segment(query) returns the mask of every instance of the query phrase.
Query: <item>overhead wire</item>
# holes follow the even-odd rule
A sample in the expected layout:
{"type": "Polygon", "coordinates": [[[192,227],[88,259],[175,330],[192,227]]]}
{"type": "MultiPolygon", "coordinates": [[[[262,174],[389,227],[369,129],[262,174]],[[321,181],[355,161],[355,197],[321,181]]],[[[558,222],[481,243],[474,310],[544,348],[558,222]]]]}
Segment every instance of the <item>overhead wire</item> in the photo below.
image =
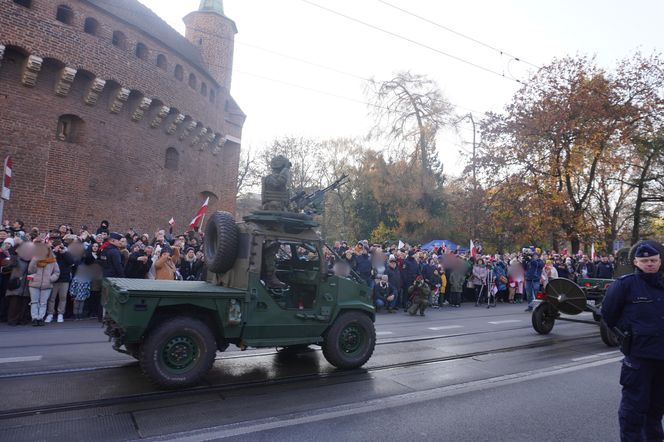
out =
{"type": "MultiPolygon", "coordinates": [[[[292,60],[321,69],[361,80],[367,82],[373,81],[373,79],[325,65],[317,63],[298,57],[286,54],[259,46],[254,44],[237,41],[233,39],[225,37],[220,37],[208,31],[195,27],[191,30],[201,33],[232,41],[240,45],[252,48],[284,58],[292,60]]],[[[317,89],[304,86],[286,81],[273,78],[260,74],[256,74],[251,72],[234,70],[234,72],[255,77],[261,79],[279,83],[293,87],[323,94],[360,103],[371,104],[360,100],[317,89]]],[[[486,113],[462,105],[450,102],[452,106],[472,112],[480,114],[486,113]]],[[[209,66],[230,70],[227,66],[217,64],[213,64],[209,66]]]]}
{"type": "Polygon", "coordinates": [[[539,69],[539,66],[496,47],[448,27],[422,16],[400,7],[385,0],[376,0],[376,1],[394,9],[444,30],[480,45],[484,47],[509,57],[516,61],[521,62],[535,68],[539,69]]]}
{"type": "Polygon", "coordinates": [[[507,80],[516,82],[522,84],[521,80],[514,78],[510,78],[502,73],[457,56],[397,33],[364,21],[335,10],[326,7],[309,0],[299,0],[302,2],[346,19],[350,21],[354,22],[410,43],[455,60],[478,69],[497,76],[507,80]]]}

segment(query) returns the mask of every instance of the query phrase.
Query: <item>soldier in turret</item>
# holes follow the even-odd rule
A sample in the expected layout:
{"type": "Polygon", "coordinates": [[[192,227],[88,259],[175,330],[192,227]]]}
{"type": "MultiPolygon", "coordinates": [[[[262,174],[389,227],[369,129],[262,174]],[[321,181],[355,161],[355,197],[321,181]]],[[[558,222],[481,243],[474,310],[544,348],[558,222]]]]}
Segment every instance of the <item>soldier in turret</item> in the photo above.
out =
{"type": "Polygon", "coordinates": [[[270,165],[272,172],[262,179],[262,210],[277,211],[285,211],[289,209],[290,195],[290,170],[292,165],[288,159],[282,155],[278,155],[271,159],[270,165]]]}
{"type": "MultiPolygon", "coordinates": [[[[262,179],[262,210],[273,211],[287,211],[289,208],[290,196],[290,169],[292,165],[288,159],[282,155],[273,157],[270,163],[271,173],[262,179]]],[[[279,242],[275,242],[266,243],[263,248],[263,258],[262,277],[266,284],[270,288],[285,288],[286,284],[279,280],[276,275],[276,254],[279,250],[280,246],[279,242]]]]}

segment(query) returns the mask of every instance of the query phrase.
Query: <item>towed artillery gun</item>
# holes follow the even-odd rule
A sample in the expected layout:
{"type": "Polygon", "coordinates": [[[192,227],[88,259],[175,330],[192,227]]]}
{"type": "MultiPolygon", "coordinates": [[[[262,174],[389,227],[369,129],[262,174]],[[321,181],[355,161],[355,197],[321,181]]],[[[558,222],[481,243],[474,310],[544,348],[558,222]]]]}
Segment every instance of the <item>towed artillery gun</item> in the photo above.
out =
{"type": "Polygon", "coordinates": [[[599,325],[601,339],[609,347],[619,346],[618,338],[601,319],[601,304],[606,289],[613,280],[588,279],[579,281],[584,285],[580,286],[567,278],[554,278],[548,282],[543,293],[538,293],[531,319],[533,328],[540,334],[549,334],[553,328],[556,320],[589,324],[599,325]],[[571,317],[585,312],[592,313],[593,320],[580,319],[571,317]],[[560,314],[570,315],[564,317],[560,314]]]}
{"type": "Polygon", "coordinates": [[[165,388],[182,387],[198,383],[212,367],[218,351],[224,352],[232,344],[243,350],[247,348],[275,347],[293,351],[301,351],[311,345],[321,345],[324,358],[339,369],[353,369],[365,364],[374,351],[376,337],[374,325],[375,315],[370,289],[355,274],[348,277],[329,273],[323,253],[327,247],[315,229],[318,225],[309,214],[281,210],[258,210],[237,223],[229,212],[215,212],[205,226],[204,249],[208,271],[208,281],[167,281],[109,278],[104,280],[102,297],[106,309],[105,332],[113,342],[113,348],[138,359],[143,372],[151,381],[165,388]]]}
{"type": "MultiPolygon", "coordinates": [[[[538,293],[531,319],[533,328],[540,334],[549,334],[553,328],[556,320],[599,325],[601,339],[607,346],[612,347],[620,345],[620,337],[604,323],[601,317],[601,305],[608,287],[613,281],[612,279],[588,278],[580,279],[578,285],[569,279],[561,278],[555,278],[548,283],[543,293],[538,293]],[[592,313],[593,320],[577,319],[570,316],[578,315],[584,312],[592,313]],[[561,314],[570,315],[561,317],[561,314]]],[[[631,248],[625,259],[626,263],[632,263],[637,248],[643,244],[648,244],[659,250],[660,256],[664,257],[664,246],[656,241],[644,240],[637,243],[631,248]]]]}

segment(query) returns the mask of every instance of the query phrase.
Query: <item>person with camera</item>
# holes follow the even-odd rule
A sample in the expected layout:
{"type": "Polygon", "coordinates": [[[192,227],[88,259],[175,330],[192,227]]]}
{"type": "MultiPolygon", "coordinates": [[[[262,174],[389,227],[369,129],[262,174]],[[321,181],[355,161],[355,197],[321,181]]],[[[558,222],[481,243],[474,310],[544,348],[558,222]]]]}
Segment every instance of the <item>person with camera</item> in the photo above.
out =
{"type": "Polygon", "coordinates": [[[373,301],[377,312],[379,312],[381,308],[386,307],[388,313],[395,313],[397,298],[396,289],[389,284],[389,277],[385,274],[380,277],[373,289],[373,301]]]}
{"type": "Polygon", "coordinates": [[[73,257],[68,251],[61,239],[54,239],[52,242],[52,248],[53,254],[57,262],[59,269],[59,278],[53,285],[52,291],[48,301],[48,308],[45,322],[48,323],[52,322],[57,312],[57,322],[60,323],[64,322],[64,317],[72,272],[72,266],[76,263],[73,257]],[[56,308],[56,300],[57,302],[57,311],[56,308]]]}
{"type": "Polygon", "coordinates": [[[642,244],[636,249],[633,263],[635,267],[634,273],[619,278],[610,285],[602,303],[601,313],[602,319],[610,329],[615,330],[622,336],[621,350],[625,356],[622,363],[620,382],[622,386],[622,397],[619,410],[620,438],[623,442],[650,441],[664,441],[664,431],[662,425],[664,410],[664,277],[661,271],[661,259],[659,251],[649,244],[642,244]]]}
{"type": "Polygon", "coordinates": [[[418,275],[413,284],[408,289],[409,298],[412,304],[408,309],[408,313],[412,316],[416,315],[419,311],[419,316],[424,316],[424,312],[428,306],[430,291],[429,285],[425,283],[423,276],[418,275]]]}
{"type": "Polygon", "coordinates": [[[528,302],[528,307],[524,310],[530,313],[533,309],[533,304],[537,293],[540,287],[540,283],[544,266],[544,262],[540,258],[538,253],[524,253],[525,283],[525,290],[526,298],[528,302]]]}

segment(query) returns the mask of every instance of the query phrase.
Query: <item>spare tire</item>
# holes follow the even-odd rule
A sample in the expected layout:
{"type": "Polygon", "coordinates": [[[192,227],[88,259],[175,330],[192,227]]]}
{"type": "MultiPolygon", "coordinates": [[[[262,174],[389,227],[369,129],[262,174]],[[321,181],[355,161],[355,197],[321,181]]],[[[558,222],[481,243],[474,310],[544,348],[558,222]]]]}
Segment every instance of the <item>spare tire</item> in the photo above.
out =
{"type": "MultiPolygon", "coordinates": [[[[660,257],[664,258],[664,245],[657,241],[653,240],[641,240],[634,244],[629,251],[628,260],[628,265],[633,266],[633,264],[636,252],[639,246],[646,244],[651,246],[659,251],[660,257]]],[[[662,269],[659,270],[662,271],[662,269]]]]}
{"type": "Polygon", "coordinates": [[[238,251],[239,232],[233,215],[227,212],[217,211],[210,218],[205,228],[204,249],[207,266],[208,271],[215,273],[224,273],[232,268],[236,259],[238,251]]]}

